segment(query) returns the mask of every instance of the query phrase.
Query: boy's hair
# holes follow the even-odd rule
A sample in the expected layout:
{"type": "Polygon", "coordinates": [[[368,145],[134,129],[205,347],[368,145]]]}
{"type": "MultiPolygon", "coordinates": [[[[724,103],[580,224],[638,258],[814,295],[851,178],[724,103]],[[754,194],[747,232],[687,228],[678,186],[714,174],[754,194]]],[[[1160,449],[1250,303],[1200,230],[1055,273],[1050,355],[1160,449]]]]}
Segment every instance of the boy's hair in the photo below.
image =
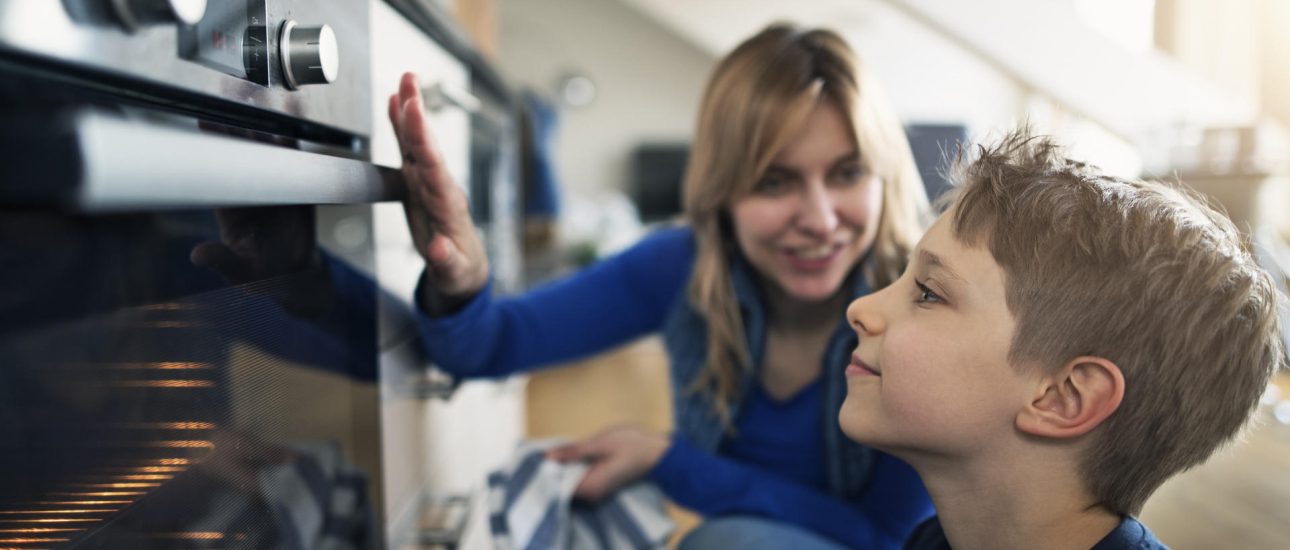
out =
{"type": "Polygon", "coordinates": [[[1078,355],[1105,357],[1121,368],[1126,388],[1120,407],[1092,435],[1079,472],[1094,498],[1118,514],[1138,514],[1148,497],[1169,477],[1205,461],[1216,448],[1233,438],[1256,407],[1273,371],[1284,361],[1275,286],[1268,274],[1256,264],[1248,245],[1231,222],[1191,192],[1161,183],[1128,181],[1101,174],[1096,168],[1065,158],[1055,143],[1022,127],[991,147],[979,147],[977,158],[968,164],[961,150],[956,165],[952,228],[958,240],[972,246],[984,243],[1005,274],[1006,302],[1017,323],[1008,358],[1017,368],[1057,369],[1078,355]]]}

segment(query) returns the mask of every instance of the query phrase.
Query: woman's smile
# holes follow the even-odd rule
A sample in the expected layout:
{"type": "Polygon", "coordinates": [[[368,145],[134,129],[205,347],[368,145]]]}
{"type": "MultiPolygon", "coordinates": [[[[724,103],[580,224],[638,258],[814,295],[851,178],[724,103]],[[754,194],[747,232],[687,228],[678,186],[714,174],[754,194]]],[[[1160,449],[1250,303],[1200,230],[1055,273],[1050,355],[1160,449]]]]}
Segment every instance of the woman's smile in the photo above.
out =
{"type": "Polygon", "coordinates": [[[796,247],[784,248],[783,255],[795,270],[805,272],[821,272],[826,271],[832,266],[839,256],[845,245],[837,243],[827,243],[816,246],[796,247]]]}

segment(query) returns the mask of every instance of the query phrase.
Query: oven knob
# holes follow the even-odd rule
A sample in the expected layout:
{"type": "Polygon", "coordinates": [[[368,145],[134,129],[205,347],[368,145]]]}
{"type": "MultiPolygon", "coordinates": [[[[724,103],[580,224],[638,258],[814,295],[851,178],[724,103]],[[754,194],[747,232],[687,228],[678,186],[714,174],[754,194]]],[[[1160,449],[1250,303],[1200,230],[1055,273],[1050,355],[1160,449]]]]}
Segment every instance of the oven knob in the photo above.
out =
{"type": "Polygon", "coordinates": [[[303,85],[332,83],[337,78],[339,67],[339,50],[335,33],[329,25],[309,26],[301,26],[290,20],[283,24],[279,44],[281,63],[286,82],[288,88],[293,89],[303,85]]]}
{"type": "Polygon", "coordinates": [[[189,26],[197,24],[204,16],[207,6],[207,0],[110,0],[118,17],[126,28],[132,31],[147,25],[176,23],[189,26]]]}

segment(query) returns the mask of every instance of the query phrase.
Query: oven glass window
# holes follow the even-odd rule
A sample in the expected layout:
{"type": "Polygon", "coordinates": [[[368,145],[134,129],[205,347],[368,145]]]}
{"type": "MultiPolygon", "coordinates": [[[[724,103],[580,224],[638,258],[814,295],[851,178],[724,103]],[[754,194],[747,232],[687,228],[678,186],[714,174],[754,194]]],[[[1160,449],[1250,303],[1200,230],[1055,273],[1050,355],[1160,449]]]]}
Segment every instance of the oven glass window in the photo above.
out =
{"type": "Polygon", "coordinates": [[[375,291],[369,277],[370,207],[284,207],[90,216],[43,210],[0,210],[0,472],[0,548],[182,548],[351,547],[378,547],[380,538],[374,503],[380,503],[379,434],[361,419],[375,417],[377,405],[375,291]]]}

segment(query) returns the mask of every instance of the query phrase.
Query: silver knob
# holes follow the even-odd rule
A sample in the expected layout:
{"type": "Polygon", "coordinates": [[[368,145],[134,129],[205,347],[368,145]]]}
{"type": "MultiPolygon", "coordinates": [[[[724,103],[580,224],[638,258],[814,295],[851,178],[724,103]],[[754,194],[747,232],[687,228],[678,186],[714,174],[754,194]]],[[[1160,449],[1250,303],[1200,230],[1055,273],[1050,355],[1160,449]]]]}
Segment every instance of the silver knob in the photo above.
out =
{"type": "Polygon", "coordinates": [[[176,23],[188,26],[197,24],[204,16],[207,6],[207,0],[111,0],[112,5],[118,17],[126,28],[132,31],[147,25],[176,23]]]}
{"type": "Polygon", "coordinates": [[[339,67],[339,50],[335,33],[329,25],[309,26],[298,26],[295,21],[289,20],[283,24],[279,44],[281,63],[288,89],[295,89],[303,85],[332,83],[337,78],[339,67]]]}

